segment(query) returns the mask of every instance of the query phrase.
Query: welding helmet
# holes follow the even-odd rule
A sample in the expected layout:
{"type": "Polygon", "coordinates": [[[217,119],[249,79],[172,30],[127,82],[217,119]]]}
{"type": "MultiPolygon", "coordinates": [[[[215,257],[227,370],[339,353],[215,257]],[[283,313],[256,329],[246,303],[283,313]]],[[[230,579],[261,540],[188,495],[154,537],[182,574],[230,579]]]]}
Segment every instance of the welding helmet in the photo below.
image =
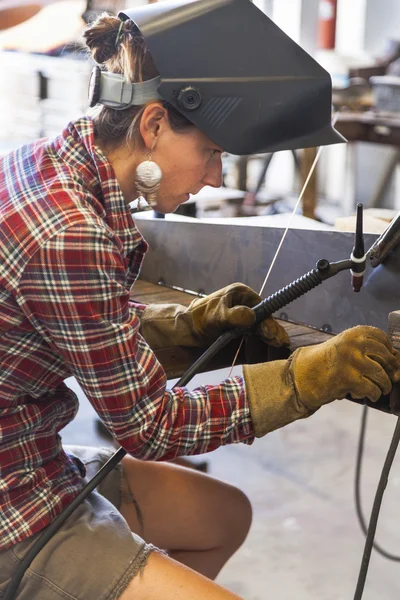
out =
{"type": "MultiPolygon", "coordinates": [[[[117,15],[123,20],[131,19],[140,30],[159,73],[158,77],[146,83],[145,98],[166,100],[217,144],[231,154],[244,155],[333,144],[346,141],[331,125],[332,87],[330,75],[309,55],[249,0],[170,0],[124,10],[117,15]]],[[[125,98],[121,86],[115,94],[108,92],[109,105],[123,109],[142,102],[140,83],[125,86],[125,98]]],[[[103,74],[104,82],[99,79],[102,74],[98,73],[96,100],[102,104],[100,87],[107,88],[107,74],[103,74]]],[[[109,73],[108,78],[114,77],[115,82],[123,76],[109,73]]]]}

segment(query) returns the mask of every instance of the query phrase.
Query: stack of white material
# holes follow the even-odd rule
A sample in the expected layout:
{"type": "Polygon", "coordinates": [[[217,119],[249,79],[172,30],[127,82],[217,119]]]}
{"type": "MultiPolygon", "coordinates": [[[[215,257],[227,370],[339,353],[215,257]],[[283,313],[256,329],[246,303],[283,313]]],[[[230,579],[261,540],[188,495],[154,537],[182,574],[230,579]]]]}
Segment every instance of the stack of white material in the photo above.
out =
{"type": "Polygon", "coordinates": [[[40,55],[21,52],[12,52],[0,51],[0,88],[2,92],[0,96],[0,140],[19,140],[26,141],[40,137],[58,135],[68,122],[84,114],[88,108],[87,91],[91,66],[88,60],[40,55]],[[41,84],[45,97],[41,99],[41,84]]]}
{"type": "MultiPolygon", "coordinates": [[[[363,227],[364,233],[380,233],[384,232],[393,218],[397,215],[397,211],[391,209],[373,208],[363,210],[363,227]]],[[[355,215],[347,217],[340,217],[335,220],[334,229],[340,231],[355,231],[356,223],[356,219],[355,215]]]]}

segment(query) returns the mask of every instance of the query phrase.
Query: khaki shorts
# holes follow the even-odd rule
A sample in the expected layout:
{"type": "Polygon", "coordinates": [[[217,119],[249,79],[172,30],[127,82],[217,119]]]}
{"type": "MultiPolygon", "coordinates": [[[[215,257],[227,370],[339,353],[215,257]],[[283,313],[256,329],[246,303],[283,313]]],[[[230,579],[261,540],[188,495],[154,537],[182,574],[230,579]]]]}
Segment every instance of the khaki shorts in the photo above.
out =
{"type": "MultiPolygon", "coordinates": [[[[16,600],[118,600],[134,576],[145,566],[149,553],[157,548],[147,544],[138,536],[131,532],[126,522],[119,512],[122,484],[122,466],[120,463],[75,511],[44,547],[31,564],[19,586],[16,600]]],[[[0,553],[0,598],[1,598],[14,571],[30,547],[42,533],[41,532],[0,553]]],[[[107,448],[100,449],[66,446],[65,450],[76,457],[76,462],[86,467],[86,479],[89,480],[112,455],[115,450],[107,448]]]]}

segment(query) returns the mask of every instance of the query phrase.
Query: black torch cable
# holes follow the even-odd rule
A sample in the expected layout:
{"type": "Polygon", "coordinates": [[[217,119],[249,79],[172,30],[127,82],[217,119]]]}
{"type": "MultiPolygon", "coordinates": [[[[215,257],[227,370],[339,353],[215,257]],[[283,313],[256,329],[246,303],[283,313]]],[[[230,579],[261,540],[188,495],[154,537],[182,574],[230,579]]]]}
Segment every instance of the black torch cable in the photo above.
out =
{"type": "Polygon", "coordinates": [[[318,269],[313,269],[277,292],[273,294],[266,299],[255,308],[256,315],[258,315],[258,311],[260,311],[260,315],[264,315],[268,316],[279,310],[308,292],[324,282],[318,269]]]}
{"type": "Polygon", "coordinates": [[[353,600],[361,600],[363,593],[373,546],[379,514],[384,493],[387,485],[389,473],[397,450],[400,439],[400,418],[398,418],[391,442],[385,461],[380,478],[373,505],[366,539],[356,588],[353,600]]]}
{"type": "MultiPolygon", "coordinates": [[[[366,537],[368,533],[368,527],[362,510],[361,495],[361,477],[365,440],[368,411],[368,405],[363,407],[357,454],[354,491],[356,511],[360,526],[366,537]]],[[[396,562],[400,562],[400,556],[392,554],[383,549],[375,540],[373,543],[373,548],[381,555],[385,558],[396,562]]]]}
{"type": "Polygon", "coordinates": [[[13,574],[2,600],[15,600],[17,591],[24,574],[36,556],[45,545],[64,523],[75,510],[98,485],[102,480],[120,461],[126,453],[121,447],[107,462],[86,485],[74,499],[54,520],[45,530],[28,551],[13,574]]]}
{"type": "Polygon", "coordinates": [[[174,387],[184,387],[212,358],[230,342],[235,339],[243,336],[247,332],[250,330],[241,328],[230,330],[221,335],[189,368],[186,372],[177,382],[174,387]]]}

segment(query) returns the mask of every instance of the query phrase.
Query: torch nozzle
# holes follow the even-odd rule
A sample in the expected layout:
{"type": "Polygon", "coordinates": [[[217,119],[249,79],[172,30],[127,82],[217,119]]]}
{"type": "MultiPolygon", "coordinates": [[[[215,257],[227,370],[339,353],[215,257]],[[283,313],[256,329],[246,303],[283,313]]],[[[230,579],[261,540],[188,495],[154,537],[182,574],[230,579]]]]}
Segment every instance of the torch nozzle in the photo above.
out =
{"type": "Polygon", "coordinates": [[[351,279],[353,290],[354,292],[358,292],[361,290],[363,283],[363,275],[359,276],[354,276],[356,275],[352,274],[351,279]]]}
{"type": "Polygon", "coordinates": [[[355,241],[353,250],[351,254],[351,279],[354,292],[359,292],[363,284],[363,276],[365,271],[366,261],[366,256],[364,252],[363,227],[363,207],[362,203],[357,204],[356,226],[355,241]]]}

